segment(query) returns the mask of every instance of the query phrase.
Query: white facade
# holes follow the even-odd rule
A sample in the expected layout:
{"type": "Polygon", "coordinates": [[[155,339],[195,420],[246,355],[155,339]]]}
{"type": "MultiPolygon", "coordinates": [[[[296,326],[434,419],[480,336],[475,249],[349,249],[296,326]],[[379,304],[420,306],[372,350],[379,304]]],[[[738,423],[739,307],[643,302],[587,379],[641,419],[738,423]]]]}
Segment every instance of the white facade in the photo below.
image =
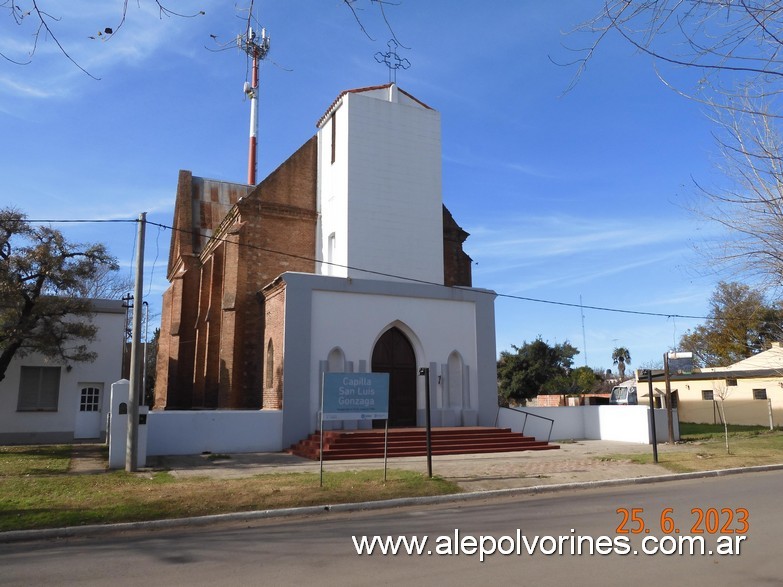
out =
{"type": "Polygon", "coordinates": [[[111,384],[121,378],[122,352],[125,311],[120,300],[94,300],[95,314],[92,321],[98,328],[96,339],[89,345],[88,350],[99,354],[94,362],[64,364],[55,362],[36,354],[14,358],[6,373],[5,379],[0,383],[0,443],[41,443],[68,442],[80,438],[100,438],[105,436],[111,384]],[[36,407],[34,400],[20,400],[23,368],[29,375],[46,371],[48,377],[60,379],[55,395],[50,394],[36,407]]]}
{"type": "Polygon", "coordinates": [[[320,216],[316,242],[316,258],[327,263],[318,264],[317,271],[323,275],[387,280],[397,276],[443,283],[443,249],[440,114],[392,85],[385,87],[345,92],[339,97],[319,123],[318,138],[318,205],[320,216]]]}
{"type": "MultiPolygon", "coordinates": [[[[356,294],[327,291],[315,291],[312,299],[313,315],[311,346],[311,356],[327,360],[333,351],[338,350],[347,362],[353,363],[357,369],[360,364],[371,365],[372,352],[381,335],[391,327],[397,327],[406,335],[414,350],[418,366],[428,366],[432,363],[445,366],[453,353],[460,357],[463,366],[474,367],[451,378],[444,379],[439,366],[440,384],[432,391],[436,396],[436,409],[451,408],[457,413],[450,425],[463,425],[463,409],[473,414],[478,403],[478,381],[475,367],[478,362],[476,343],[476,308],[474,302],[400,297],[391,295],[356,294]],[[449,398],[449,388],[444,388],[445,381],[466,392],[464,396],[449,398]]],[[[316,385],[311,386],[311,413],[315,413],[320,400],[320,376],[318,363],[311,364],[311,376],[316,385]]],[[[424,379],[419,377],[417,389],[417,408],[420,414],[425,408],[424,379]]],[[[476,425],[475,416],[469,416],[470,420],[464,423],[476,425]]]]}
{"type": "MultiPolygon", "coordinates": [[[[371,372],[373,353],[380,339],[391,329],[397,328],[411,345],[416,369],[428,368],[433,426],[493,425],[497,410],[497,389],[494,318],[494,292],[486,290],[388,281],[338,278],[301,273],[285,273],[279,278],[285,285],[283,420],[283,446],[294,443],[317,430],[322,376],[326,371],[371,372]]],[[[425,377],[415,376],[415,425],[423,426],[426,409],[425,377]]],[[[396,400],[391,394],[390,404],[396,400]]]]}

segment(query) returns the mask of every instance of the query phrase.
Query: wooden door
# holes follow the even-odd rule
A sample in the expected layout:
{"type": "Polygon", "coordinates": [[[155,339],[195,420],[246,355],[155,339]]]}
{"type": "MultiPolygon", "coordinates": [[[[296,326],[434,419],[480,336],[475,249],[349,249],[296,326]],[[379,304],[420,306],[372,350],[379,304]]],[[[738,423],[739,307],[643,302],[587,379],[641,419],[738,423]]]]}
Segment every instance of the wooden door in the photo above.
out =
{"type": "MultiPolygon", "coordinates": [[[[372,357],[372,372],[389,373],[390,377],[389,386],[389,427],[416,427],[417,403],[416,399],[417,376],[416,359],[411,343],[402,331],[395,327],[384,333],[375,346],[372,357]]],[[[376,426],[382,426],[383,422],[377,422],[376,426]]]]}

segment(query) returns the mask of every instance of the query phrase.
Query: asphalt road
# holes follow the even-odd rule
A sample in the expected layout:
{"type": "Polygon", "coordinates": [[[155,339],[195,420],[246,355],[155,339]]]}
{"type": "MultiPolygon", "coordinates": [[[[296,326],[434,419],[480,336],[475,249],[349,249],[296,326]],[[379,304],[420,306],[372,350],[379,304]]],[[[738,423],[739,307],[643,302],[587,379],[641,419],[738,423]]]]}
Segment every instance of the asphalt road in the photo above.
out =
{"type": "Polygon", "coordinates": [[[656,586],[783,585],[783,556],[780,552],[783,524],[780,500],[783,472],[777,471],[714,478],[597,489],[456,504],[351,513],[327,513],[314,517],[158,531],[140,531],[91,538],[0,544],[0,585],[304,585],[498,585],[656,586]],[[422,555],[357,555],[352,536],[428,536],[422,555]],[[714,554],[644,554],[641,549],[643,538],[648,549],[675,548],[679,536],[694,536],[700,528],[706,549],[714,554]],[[479,552],[470,555],[473,537],[488,550],[494,545],[505,551],[520,546],[521,554],[488,554],[481,563],[479,552]],[[715,550],[721,526],[728,537],[721,542],[740,553],[718,555],[715,550]],[[593,541],[594,554],[571,554],[581,535],[585,552],[593,541]],[[464,549],[460,554],[438,555],[434,551],[454,550],[455,541],[464,549]],[[548,554],[560,542],[564,554],[548,554]],[[606,536],[607,546],[597,546],[600,536],[606,536]],[[663,526],[672,532],[661,542],[663,526]],[[735,532],[748,526],[745,539],[735,532]],[[617,534],[621,524],[630,534],[617,534]],[[597,554],[599,548],[610,553],[597,554]]]}

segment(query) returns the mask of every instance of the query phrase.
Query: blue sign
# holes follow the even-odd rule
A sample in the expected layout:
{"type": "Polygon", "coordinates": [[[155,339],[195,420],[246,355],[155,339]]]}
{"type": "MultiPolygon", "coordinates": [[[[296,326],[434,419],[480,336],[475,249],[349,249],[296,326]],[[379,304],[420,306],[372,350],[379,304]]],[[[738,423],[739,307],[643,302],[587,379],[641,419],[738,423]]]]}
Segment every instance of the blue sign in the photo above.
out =
{"type": "Polygon", "coordinates": [[[325,373],[323,381],[322,412],[322,419],[326,421],[335,420],[359,420],[388,419],[389,373],[325,373]]]}

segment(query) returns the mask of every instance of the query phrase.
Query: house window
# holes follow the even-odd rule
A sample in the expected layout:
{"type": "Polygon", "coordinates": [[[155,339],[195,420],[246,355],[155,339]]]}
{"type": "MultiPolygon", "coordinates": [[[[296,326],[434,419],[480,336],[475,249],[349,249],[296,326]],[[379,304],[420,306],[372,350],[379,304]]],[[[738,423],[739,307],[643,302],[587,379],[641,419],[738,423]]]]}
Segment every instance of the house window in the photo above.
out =
{"type": "Polygon", "coordinates": [[[702,390],[701,394],[702,396],[702,400],[712,401],[714,399],[714,395],[713,390],[702,390]]]}
{"type": "Polygon", "coordinates": [[[737,380],[736,378],[727,378],[726,381],[726,385],[729,386],[736,386],[738,385],[737,380]]]}
{"type": "Polygon", "coordinates": [[[60,367],[28,367],[22,366],[20,374],[20,386],[17,411],[57,411],[58,406],[60,379],[60,367]]]}
{"type": "Polygon", "coordinates": [[[752,391],[754,400],[767,400],[767,396],[766,389],[753,389],[752,391]]]}

